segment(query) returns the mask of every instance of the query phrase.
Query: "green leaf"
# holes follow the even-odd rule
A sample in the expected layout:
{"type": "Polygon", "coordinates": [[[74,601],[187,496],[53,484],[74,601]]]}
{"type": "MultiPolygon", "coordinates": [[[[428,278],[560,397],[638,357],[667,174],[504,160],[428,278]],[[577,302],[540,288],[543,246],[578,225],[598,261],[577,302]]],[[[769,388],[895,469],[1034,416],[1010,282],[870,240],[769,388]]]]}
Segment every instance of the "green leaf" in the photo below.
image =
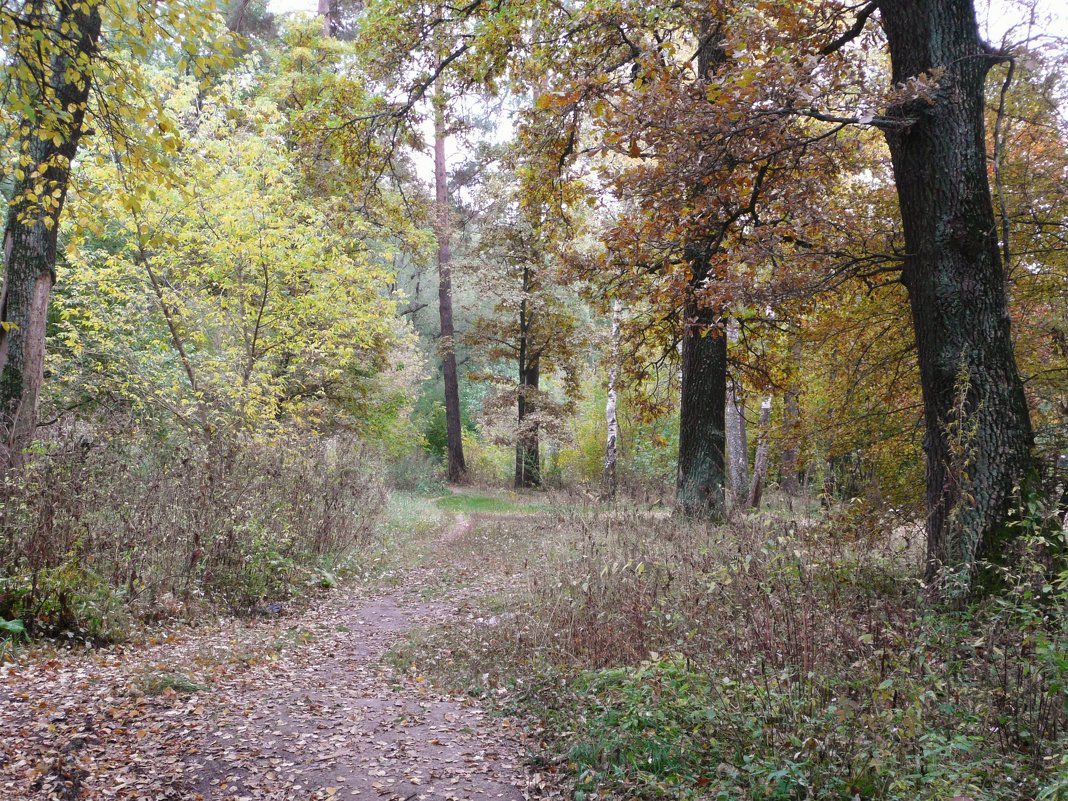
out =
{"type": "Polygon", "coordinates": [[[8,620],[0,619],[0,631],[6,632],[16,637],[25,635],[26,630],[23,621],[18,619],[8,620]]]}

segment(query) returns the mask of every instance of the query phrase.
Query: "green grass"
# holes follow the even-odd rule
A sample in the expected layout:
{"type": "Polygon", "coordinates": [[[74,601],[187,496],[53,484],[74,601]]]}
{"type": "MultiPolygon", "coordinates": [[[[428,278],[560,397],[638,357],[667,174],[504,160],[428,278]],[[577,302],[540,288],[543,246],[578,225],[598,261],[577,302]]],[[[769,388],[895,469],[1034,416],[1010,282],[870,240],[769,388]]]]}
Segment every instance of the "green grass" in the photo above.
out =
{"type": "Polygon", "coordinates": [[[437,499],[436,503],[438,507],[444,510],[456,513],[531,513],[545,510],[546,506],[529,503],[523,503],[505,498],[488,496],[461,494],[457,493],[437,499]]]}
{"type": "Polygon", "coordinates": [[[199,692],[208,688],[196,682],[183,675],[174,673],[159,673],[146,676],[144,683],[146,692],[150,695],[159,695],[164,693],[168,690],[182,694],[189,694],[199,692]]]}

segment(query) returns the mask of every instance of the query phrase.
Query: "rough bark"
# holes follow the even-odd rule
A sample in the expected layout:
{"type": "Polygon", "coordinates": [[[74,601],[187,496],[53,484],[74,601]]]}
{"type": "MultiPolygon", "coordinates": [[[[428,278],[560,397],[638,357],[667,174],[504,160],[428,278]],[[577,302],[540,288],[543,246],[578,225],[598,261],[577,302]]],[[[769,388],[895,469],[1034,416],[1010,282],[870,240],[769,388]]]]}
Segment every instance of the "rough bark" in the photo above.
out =
{"type": "Polygon", "coordinates": [[[978,559],[998,558],[1009,535],[1005,525],[1016,485],[1031,474],[1033,434],[1026,399],[1013,352],[1006,287],[987,173],[984,127],[984,84],[987,71],[997,59],[980,39],[971,0],[885,0],[879,4],[890,51],[894,84],[942,70],[931,100],[902,101],[887,112],[903,124],[887,132],[901,211],[906,247],[903,280],[909,294],[924,402],[927,473],[927,577],[934,580],[943,566],[970,577],[978,559]]]}
{"type": "Polygon", "coordinates": [[[698,262],[695,266],[690,298],[684,306],[683,321],[678,477],[676,492],[676,508],[684,514],[720,519],[725,511],[724,485],[725,481],[725,419],[727,376],[727,341],[718,316],[713,309],[704,307],[694,295],[707,278],[707,269],[698,262]]]}
{"type": "MultiPolygon", "coordinates": [[[[89,67],[97,52],[101,26],[100,5],[58,3],[52,26],[68,43],[67,49],[52,58],[47,70],[39,69],[32,86],[25,86],[41,109],[52,108],[51,114],[67,112],[59,130],[38,138],[38,122],[33,118],[22,119],[21,126],[28,131],[20,140],[21,150],[31,161],[22,168],[23,179],[16,176],[3,239],[4,267],[3,287],[0,291],[0,421],[4,435],[0,456],[2,466],[20,465],[25,447],[33,440],[37,421],[37,405],[43,378],[47,313],[50,294],[54,282],[59,223],[70,179],[70,167],[84,132],[85,108],[90,89],[89,67]],[[50,207],[44,206],[45,198],[52,198],[50,207]],[[47,88],[42,97],[39,86],[47,88]]],[[[42,19],[28,4],[27,19],[35,22],[42,19]]]]}
{"type": "MultiPolygon", "coordinates": [[[[725,420],[727,381],[727,341],[718,310],[709,307],[701,296],[707,282],[712,279],[707,249],[702,253],[702,245],[696,243],[689,250],[693,273],[687,289],[688,295],[683,308],[679,451],[675,509],[687,515],[721,519],[725,512],[725,420]]],[[[716,65],[722,63],[725,57],[720,37],[713,35],[710,21],[704,20],[699,29],[698,76],[709,76],[716,65]]]]}
{"type": "Polygon", "coordinates": [[[605,457],[602,481],[606,498],[615,498],[618,486],[617,466],[618,456],[617,384],[620,359],[621,322],[622,310],[621,301],[614,299],[612,307],[610,354],[605,410],[606,418],[606,440],[605,457]]]}
{"type": "Polygon", "coordinates": [[[769,429],[772,400],[770,396],[762,400],[758,423],[758,442],[754,459],[753,471],[746,502],[748,508],[756,509],[760,507],[767,473],[770,447],[769,429]]]}
{"type": "MultiPolygon", "coordinates": [[[[726,416],[726,456],[730,497],[733,508],[740,508],[745,504],[749,487],[748,452],[744,404],[744,399],[738,376],[730,376],[727,383],[726,416]]],[[[739,332],[737,320],[731,320],[727,327],[728,346],[738,340],[739,332]]]]}
{"type": "Polygon", "coordinates": [[[439,286],[438,291],[440,331],[439,345],[442,361],[446,418],[447,452],[447,477],[450,482],[459,483],[465,481],[467,471],[463,453],[461,416],[455,343],[451,273],[451,260],[447,178],[445,154],[446,129],[444,115],[444,91],[440,79],[435,88],[434,139],[435,190],[436,202],[436,232],[438,243],[437,259],[439,286]]]}

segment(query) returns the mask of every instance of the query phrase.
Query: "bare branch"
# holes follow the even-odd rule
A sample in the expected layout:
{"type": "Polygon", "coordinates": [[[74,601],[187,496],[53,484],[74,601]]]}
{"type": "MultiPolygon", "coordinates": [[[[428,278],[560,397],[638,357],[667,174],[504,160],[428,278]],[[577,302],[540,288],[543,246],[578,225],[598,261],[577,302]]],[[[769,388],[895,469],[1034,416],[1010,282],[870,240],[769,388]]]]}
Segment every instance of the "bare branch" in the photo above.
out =
{"type": "Polygon", "coordinates": [[[860,36],[869,18],[878,7],[878,0],[870,0],[858,10],[857,17],[853,25],[838,37],[825,46],[819,51],[821,55],[828,55],[837,51],[853,40],[860,36]]]}

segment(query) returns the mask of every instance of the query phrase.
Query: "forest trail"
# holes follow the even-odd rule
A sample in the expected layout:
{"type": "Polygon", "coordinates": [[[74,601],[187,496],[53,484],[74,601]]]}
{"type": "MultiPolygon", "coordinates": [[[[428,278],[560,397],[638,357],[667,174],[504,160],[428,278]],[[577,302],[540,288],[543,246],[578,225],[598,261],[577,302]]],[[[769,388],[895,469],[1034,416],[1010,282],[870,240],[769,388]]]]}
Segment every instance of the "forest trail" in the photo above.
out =
{"type": "Polygon", "coordinates": [[[473,524],[463,513],[438,535],[426,563],[399,573],[397,586],[380,592],[343,588],[297,616],[230,624],[209,631],[184,629],[148,646],[55,654],[0,668],[0,725],[5,733],[0,746],[0,797],[13,801],[53,799],[185,799],[212,801],[273,801],[365,799],[369,801],[517,801],[531,797],[531,782],[522,766],[523,735],[513,721],[490,716],[472,700],[439,694],[421,676],[399,673],[388,665],[387,652],[411,629],[439,624],[472,611],[468,599],[480,593],[479,576],[491,582],[456,544],[473,524]],[[466,581],[428,602],[427,588],[441,586],[444,572],[461,567],[466,581]]]}

